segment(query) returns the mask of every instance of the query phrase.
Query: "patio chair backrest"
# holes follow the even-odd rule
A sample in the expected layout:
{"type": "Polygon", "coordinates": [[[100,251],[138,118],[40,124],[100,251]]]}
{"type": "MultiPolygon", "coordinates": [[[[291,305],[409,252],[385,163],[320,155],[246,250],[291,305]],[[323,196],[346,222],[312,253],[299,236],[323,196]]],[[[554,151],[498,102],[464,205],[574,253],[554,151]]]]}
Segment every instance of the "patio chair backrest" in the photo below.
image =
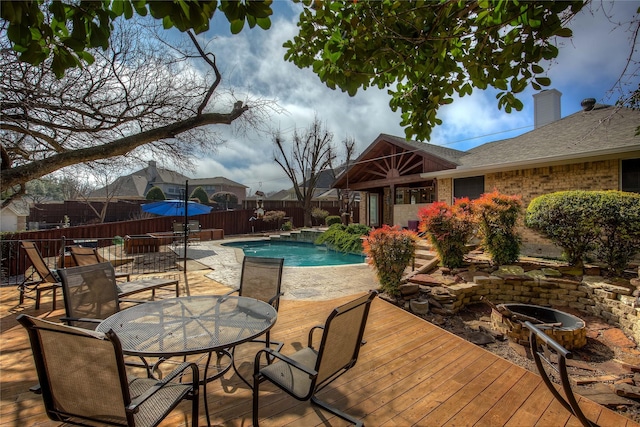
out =
{"type": "Polygon", "coordinates": [[[52,273],[34,242],[28,241],[21,241],[21,245],[35,270],[44,282],[54,283],[59,282],[52,273]]]}
{"type": "Polygon", "coordinates": [[[106,261],[102,259],[94,248],[83,247],[79,246],[71,246],[69,249],[73,259],[77,266],[81,266],[90,265],[102,262],[106,261]]]}
{"type": "Polygon", "coordinates": [[[318,373],[315,388],[319,388],[326,382],[331,380],[356,364],[359,353],[371,303],[377,293],[373,291],[334,309],[326,321],[322,338],[318,352],[315,369],[318,373]]]}
{"type": "MultiPolygon", "coordinates": [[[[85,318],[102,320],[120,310],[114,267],[108,262],[104,262],[85,266],[73,267],[58,270],[61,277],[66,313],[66,317],[72,319],[85,318]]],[[[68,321],[71,325],[85,327],[93,329],[96,325],[91,323],[72,321],[68,321]]]]}
{"type": "Polygon", "coordinates": [[[281,286],[284,258],[253,257],[245,256],[243,260],[241,274],[239,293],[240,296],[250,297],[272,304],[276,310],[278,309],[281,286]]]}
{"type": "Polygon", "coordinates": [[[193,232],[197,232],[200,231],[200,225],[199,220],[189,220],[188,223],[188,230],[193,233],[193,232]]]}
{"type": "Polygon", "coordinates": [[[173,225],[173,232],[176,233],[184,233],[184,224],[181,222],[174,222],[173,225]]]}
{"type": "Polygon", "coordinates": [[[24,315],[19,315],[18,320],[27,330],[30,340],[43,399],[48,416],[53,420],[64,421],[69,415],[127,425],[127,416],[125,408],[131,400],[127,383],[125,367],[120,344],[115,335],[107,338],[104,334],[63,325],[24,315]]]}

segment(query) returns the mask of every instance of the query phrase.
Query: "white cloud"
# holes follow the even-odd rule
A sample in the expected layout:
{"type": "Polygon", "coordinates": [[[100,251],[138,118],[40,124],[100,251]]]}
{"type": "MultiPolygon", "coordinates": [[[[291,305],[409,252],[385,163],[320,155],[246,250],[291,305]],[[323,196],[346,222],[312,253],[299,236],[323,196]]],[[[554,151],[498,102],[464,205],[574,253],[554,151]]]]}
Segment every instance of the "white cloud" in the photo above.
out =
{"type": "MultiPolygon", "coordinates": [[[[272,29],[265,31],[256,28],[231,36],[217,36],[210,45],[224,74],[225,84],[248,94],[249,99],[264,98],[276,99],[286,113],[271,115],[268,125],[272,129],[280,129],[285,137],[291,136],[295,128],[306,129],[316,114],[334,134],[334,141],[337,145],[346,137],[355,137],[358,152],[363,151],[381,132],[404,137],[404,131],[399,125],[401,115],[390,110],[386,91],[373,88],[360,92],[353,98],[340,91],[328,89],[310,69],[301,70],[291,63],[285,62],[282,44],[296,33],[295,16],[287,19],[278,12],[273,18],[272,29]]],[[[595,97],[598,101],[612,103],[615,99],[606,99],[605,95],[614,85],[622,70],[629,51],[629,33],[608,20],[601,10],[584,11],[570,23],[575,35],[570,42],[564,42],[557,60],[548,71],[553,87],[563,93],[562,104],[563,116],[579,110],[580,101],[586,97],[595,97]]],[[[524,111],[508,114],[498,110],[494,92],[475,90],[473,95],[458,99],[438,112],[444,124],[433,130],[431,142],[457,149],[466,149],[484,142],[510,137],[530,130],[533,123],[532,89],[527,89],[520,97],[524,104],[524,111]]],[[[273,158],[273,142],[268,134],[251,134],[244,136],[233,133],[232,128],[216,127],[228,142],[219,151],[197,161],[197,177],[222,176],[249,186],[253,190],[273,191],[290,187],[290,183],[273,158]]],[[[628,20],[633,16],[640,2],[604,2],[602,7],[618,21],[628,20]]],[[[638,75],[632,79],[637,88],[638,75]]],[[[600,9],[600,3],[594,3],[594,9],[600,9]]]]}

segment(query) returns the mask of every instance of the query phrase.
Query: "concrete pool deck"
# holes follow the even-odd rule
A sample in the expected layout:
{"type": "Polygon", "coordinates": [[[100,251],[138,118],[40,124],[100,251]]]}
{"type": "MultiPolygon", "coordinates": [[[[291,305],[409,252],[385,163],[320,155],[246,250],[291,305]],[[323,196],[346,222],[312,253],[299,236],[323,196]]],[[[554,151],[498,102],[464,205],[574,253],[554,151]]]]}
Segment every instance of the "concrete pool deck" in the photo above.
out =
{"type": "MultiPolygon", "coordinates": [[[[372,266],[364,264],[318,267],[283,267],[282,290],[284,294],[280,299],[291,300],[327,300],[361,293],[380,287],[372,266]]],[[[214,270],[204,276],[235,289],[239,286],[242,259],[244,255],[242,249],[222,246],[232,241],[251,240],[256,240],[256,238],[239,238],[216,241],[207,241],[189,246],[187,253],[188,257],[214,270]]]]}

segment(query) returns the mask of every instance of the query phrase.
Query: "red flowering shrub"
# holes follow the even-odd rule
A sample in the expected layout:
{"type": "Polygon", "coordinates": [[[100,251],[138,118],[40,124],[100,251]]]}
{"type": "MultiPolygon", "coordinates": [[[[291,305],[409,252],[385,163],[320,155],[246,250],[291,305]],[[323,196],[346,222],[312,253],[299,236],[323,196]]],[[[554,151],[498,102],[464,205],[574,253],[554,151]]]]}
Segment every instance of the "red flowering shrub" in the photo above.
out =
{"type": "Polygon", "coordinates": [[[474,228],[472,205],[468,198],[462,198],[456,200],[452,206],[442,202],[436,202],[420,210],[418,214],[421,221],[419,231],[426,232],[439,255],[442,263],[445,267],[453,268],[463,266],[464,256],[467,251],[467,243],[473,234],[474,228]]]}
{"type": "Polygon", "coordinates": [[[363,248],[364,252],[367,257],[367,262],[376,269],[376,273],[382,288],[386,292],[392,295],[399,295],[399,287],[404,271],[409,264],[415,253],[416,243],[416,233],[406,230],[400,230],[397,226],[391,227],[384,225],[382,227],[371,231],[368,236],[363,242],[363,248]]]}
{"type": "Polygon", "coordinates": [[[518,261],[521,237],[516,232],[516,223],[522,208],[521,197],[502,194],[495,190],[493,192],[484,194],[473,202],[473,210],[476,218],[483,249],[491,256],[493,262],[498,265],[504,265],[518,261]]]}

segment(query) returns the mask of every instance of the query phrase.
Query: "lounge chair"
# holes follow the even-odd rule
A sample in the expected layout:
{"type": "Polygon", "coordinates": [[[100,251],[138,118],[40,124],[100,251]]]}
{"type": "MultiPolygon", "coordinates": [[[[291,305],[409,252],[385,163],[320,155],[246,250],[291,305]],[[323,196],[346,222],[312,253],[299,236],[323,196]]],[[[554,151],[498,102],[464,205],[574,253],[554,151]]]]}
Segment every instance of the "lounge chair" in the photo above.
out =
{"type": "Polygon", "coordinates": [[[360,420],[318,399],[315,394],[350,369],[354,367],[357,361],[371,303],[377,292],[372,290],[370,293],[334,309],[323,326],[315,326],[309,331],[308,346],[289,356],[269,348],[260,351],[255,355],[253,398],[253,426],[258,427],[259,385],[267,380],[300,401],[312,400],[311,402],[352,423],[359,426],[363,425],[360,420]],[[313,348],[313,332],[321,328],[323,332],[319,347],[313,348]],[[260,364],[263,355],[268,358],[278,359],[262,368],[260,364]]]}
{"type": "Polygon", "coordinates": [[[157,426],[183,399],[191,400],[191,416],[192,426],[198,427],[199,405],[198,369],[194,364],[184,363],[161,379],[128,377],[119,339],[112,331],[105,334],[55,323],[20,314],[17,319],[28,331],[40,385],[36,390],[42,394],[47,416],[54,421],[80,425],[93,425],[97,422],[121,426],[157,426]],[[188,369],[193,380],[189,385],[177,382],[188,369]]]}
{"type": "Polygon", "coordinates": [[[23,305],[25,297],[35,299],[35,308],[39,309],[40,305],[41,293],[45,291],[51,290],[53,294],[52,301],[52,310],[56,310],[56,299],[57,289],[61,287],[60,281],[49,268],[46,263],[35,243],[30,241],[21,241],[21,245],[30,261],[34,271],[30,276],[26,277],[24,281],[18,285],[19,294],[19,303],[23,305]],[[35,298],[26,295],[31,292],[36,292],[35,298]],[[38,275],[39,279],[34,280],[34,274],[38,275]]]}
{"type": "Polygon", "coordinates": [[[586,427],[596,427],[597,425],[588,419],[582,411],[572,390],[567,368],[566,359],[571,359],[573,356],[571,352],[567,350],[541,329],[528,321],[523,324],[530,330],[530,347],[537,369],[545,384],[552,394],[562,405],[568,411],[573,415],[586,427]],[[562,396],[554,384],[551,380],[543,362],[552,370],[559,374],[560,380],[565,397],[562,396]]]}
{"type": "MultiPolygon", "coordinates": [[[[95,264],[108,261],[100,255],[96,249],[88,247],[76,246],[70,246],[69,250],[76,265],[77,266],[83,266],[95,264]]],[[[127,281],[130,280],[130,273],[126,272],[115,272],[116,279],[122,278],[126,278],[127,281]]]]}

